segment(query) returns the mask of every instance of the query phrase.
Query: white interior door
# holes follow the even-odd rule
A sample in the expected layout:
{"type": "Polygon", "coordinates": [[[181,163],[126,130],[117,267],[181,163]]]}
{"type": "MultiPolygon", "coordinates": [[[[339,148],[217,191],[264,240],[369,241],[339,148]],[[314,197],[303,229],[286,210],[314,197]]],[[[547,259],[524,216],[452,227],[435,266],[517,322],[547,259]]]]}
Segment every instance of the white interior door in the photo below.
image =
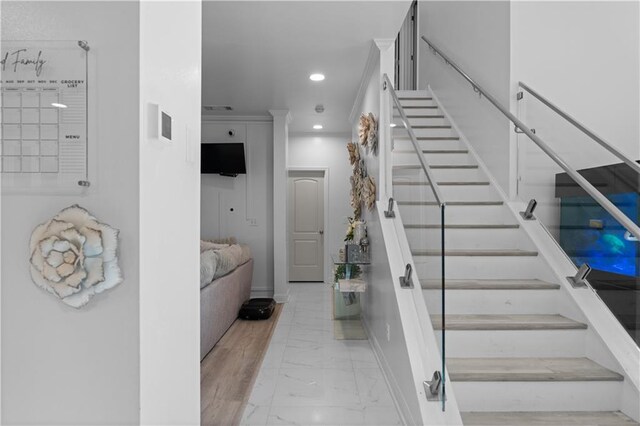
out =
{"type": "Polygon", "coordinates": [[[289,281],[297,282],[301,281],[320,282],[324,281],[324,172],[305,171],[307,172],[289,172],[289,281]]]}

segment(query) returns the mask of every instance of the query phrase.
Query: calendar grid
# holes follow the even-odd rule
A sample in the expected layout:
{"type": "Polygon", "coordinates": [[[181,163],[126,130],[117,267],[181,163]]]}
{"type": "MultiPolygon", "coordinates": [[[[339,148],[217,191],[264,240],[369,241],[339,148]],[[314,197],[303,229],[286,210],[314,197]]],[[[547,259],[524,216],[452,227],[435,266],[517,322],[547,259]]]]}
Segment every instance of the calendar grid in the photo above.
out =
{"type": "Polygon", "coordinates": [[[0,172],[3,176],[2,189],[68,189],[88,186],[88,56],[89,48],[87,42],[53,41],[3,41],[1,54],[2,88],[0,92],[2,119],[0,126],[0,172]]]}

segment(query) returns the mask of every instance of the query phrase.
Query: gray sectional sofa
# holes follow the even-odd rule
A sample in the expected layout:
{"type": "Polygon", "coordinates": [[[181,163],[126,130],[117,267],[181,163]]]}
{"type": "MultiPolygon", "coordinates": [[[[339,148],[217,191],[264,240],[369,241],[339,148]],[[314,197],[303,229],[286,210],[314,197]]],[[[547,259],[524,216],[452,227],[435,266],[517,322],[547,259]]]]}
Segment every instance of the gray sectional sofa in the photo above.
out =
{"type": "Polygon", "coordinates": [[[253,269],[253,259],[249,259],[230,273],[214,280],[209,284],[201,288],[200,303],[201,331],[201,361],[207,355],[236,319],[241,305],[250,298],[253,269]]]}

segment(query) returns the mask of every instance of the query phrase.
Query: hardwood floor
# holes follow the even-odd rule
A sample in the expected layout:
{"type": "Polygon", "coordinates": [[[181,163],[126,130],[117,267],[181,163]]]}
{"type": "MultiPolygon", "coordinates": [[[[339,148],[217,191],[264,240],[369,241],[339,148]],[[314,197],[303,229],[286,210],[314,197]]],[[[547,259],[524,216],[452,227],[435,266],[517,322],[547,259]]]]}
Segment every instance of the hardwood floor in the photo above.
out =
{"type": "Polygon", "coordinates": [[[272,317],[268,320],[256,321],[237,320],[201,363],[201,425],[222,425],[227,426],[238,425],[242,417],[244,408],[248,399],[282,309],[282,305],[278,304],[272,317]]]}

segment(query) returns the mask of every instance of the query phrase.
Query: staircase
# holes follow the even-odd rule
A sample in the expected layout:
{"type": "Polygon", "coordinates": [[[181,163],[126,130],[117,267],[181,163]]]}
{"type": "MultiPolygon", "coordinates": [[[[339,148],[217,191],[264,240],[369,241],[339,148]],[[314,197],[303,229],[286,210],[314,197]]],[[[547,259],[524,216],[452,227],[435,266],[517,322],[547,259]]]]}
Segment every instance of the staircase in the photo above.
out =
{"type": "MultiPolygon", "coordinates": [[[[428,92],[400,92],[398,96],[446,202],[446,361],[447,368],[465,425],[624,425],[639,424],[620,412],[624,377],[615,371],[615,360],[608,368],[588,358],[585,343],[589,336],[588,324],[563,290],[497,190],[428,92]]],[[[432,266],[440,260],[440,212],[406,131],[395,115],[397,126],[393,131],[393,193],[400,211],[427,307],[430,313],[440,313],[440,269],[432,266]]],[[[442,325],[441,315],[432,315],[433,328],[440,329],[442,325]]]]}

